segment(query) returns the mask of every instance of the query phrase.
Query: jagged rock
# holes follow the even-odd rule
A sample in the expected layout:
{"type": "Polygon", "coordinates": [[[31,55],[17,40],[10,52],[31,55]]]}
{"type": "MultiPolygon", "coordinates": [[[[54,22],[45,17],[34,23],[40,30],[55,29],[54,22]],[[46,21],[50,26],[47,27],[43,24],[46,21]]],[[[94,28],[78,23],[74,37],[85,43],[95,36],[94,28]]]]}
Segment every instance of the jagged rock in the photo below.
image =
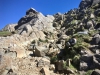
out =
{"type": "Polygon", "coordinates": [[[37,63],[37,67],[49,67],[50,65],[50,61],[48,59],[44,58],[40,59],[37,63]]]}
{"type": "Polygon", "coordinates": [[[96,4],[100,3],[100,0],[91,0],[93,1],[92,4],[92,5],[96,5],[96,4]]]}
{"type": "Polygon", "coordinates": [[[62,45],[61,44],[57,44],[57,46],[60,50],[63,49],[62,45]]]}
{"type": "Polygon", "coordinates": [[[96,15],[92,14],[90,16],[91,19],[95,18],[95,16],[96,15]]]}
{"type": "Polygon", "coordinates": [[[49,66],[49,69],[54,71],[55,70],[55,66],[53,64],[49,66]]]}
{"type": "Polygon", "coordinates": [[[9,52],[5,54],[9,57],[16,58],[17,56],[16,52],[9,52]]]}
{"type": "Polygon", "coordinates": [[[95,25],[95,29],[100,30],[100,23],[98,23],[95,25]]]}
{"type": "Polygon", "coordinates": [[[92,42],[93,44],[98,45],[100,42],[100,35],[98,34],[97,34],[93,37],[92,42]]]}
{"type": "Polygon", "coordinates": [[[97,69],[93,71],[91,75],[100,75],[100,70],[97,69]]]}
{"type": "Polygon", "coordinates": [[[53,25],[53,27],[58,27],[60,25],[56,22],[54,22],[53,25]]]}
{"type": "Polygon", "coordinates": [[[10,32],[15,31],[15,26],[17,26],[17,24],[9,24],[5,26],[2,30],[3,31],[9,31],[10,32]]]}
{"type": "Polygon", "coordinates": [[[34,8],[30,8],[30,9],[26,11],[26,15],[31,15],[32,14],[33,15],[38,13],[34,8]]]}
{"type": "Polygon", "coordinates": [[[99,3],[100,3],[100,0],[82,0],[79,6],[81,11],[83,9],[84,9],[93,5],[95,5],[99,3]]]}
{"type": "Polygon", "coordinates": [[[41,71],[43,74],[44,75],[50,75],[50,71],[46,68],[44,66],[41,70],[41,71]]]}
{"type": "Polygon", "coordinates": [[[49,49],[45,47],[40,46],[36,46],[35,49],[35,53],[34,51],[35,56],[40,56],[38,57],[44,56],[45,56],[45,55],[48,51],[49,49]]]}
{"type": "Polygon", "coordinates": [[[92,21],[88,21],[87,23],[87,27],[86,25],[87,29],[91,29],[92,28],[93,29],[94,28],[93,25],[92,21]]]}
{"type": "Polygon", "coordinates": [[[85,70],[97,68],[98,70],[100,66],[100,58],[99,60],[100,56],[99,54],[94,54],[96,55],[89,55],[91,56],[87,55],[83,56],[80,58],[80,70],[85,70]],[[82,69],[82,67],[83,67],[83,68],[82,69]]]}
{"type": "Polygon", "coordinates": [[[65,40],[69,38],[67,35],[61,35],[61,37],[60,38],[65,40]]]}
{"type": "Polygon", "coordinates": [[[32,32],[32,27],[29,25],[27,25],[23,28],[27,33],[32,32]]]}
{"type": "Polygon", "coordinates": [[[80,8],[80,10],[82,10],[92,5],[92,0],[82,0],[79,6],[80,8]]]}
{"type": "Polygon", "coordinates": [[[54,32],[52,31],[56,28],[53,27],[53,23],[52,23],[54,19],[54,17],[50,15],[48,15],[45,17],[42,13],[38,12],[34,9],[30,8],[32,9],[30,9],[26,12],[26,16],[20,19],[17,26],[14,28],[19,31],[22,30],[23,30],[24,27],[28,25],[30,25],[33,29],[34,27],[37,28],[39,30],[44,30],[44,29],[50,32],[54,32]]]}
{"type": "Polygon", "coordinates": [[[28,47],[29,50],[34,50],[35,48],[34,49],[35,45],[36,44],[30,44],[28,47]]]}
{"type": "Polygon", "coordinates": [[[80,62],[80,68],[81,72],[83,70],[88,70],[88,66],[86,62],[80,62]]]}
{"type": "Polygon", "coordinates": [[[59,49],[57,48],[52,48],[54,47],[50,48],[47,54],[51,56],[54,56],[59,53],[59,49]]]}
{"type": "Polygon", "coordinates": [[[81,55],[85,55],[89,53],[86,52],[86,50],[81,50],[80,53],[81,55]]]}
{"type": "Polygon", "coordinates": [[[61,71],[65,70],[64,69],[63,64],[64,66],[64,60],[60,60],[62,61],[58,60],[60,61],[56,62],[55,66],[56,68],[56,70],[61,71]]]}
{"type": "Polygon", "coordinates": [[[99,68],[100,66],[100,55],[99,54],[95,54],[97,55],[93,56],[93,62],[94,66],[92,67],[99,68]]]}

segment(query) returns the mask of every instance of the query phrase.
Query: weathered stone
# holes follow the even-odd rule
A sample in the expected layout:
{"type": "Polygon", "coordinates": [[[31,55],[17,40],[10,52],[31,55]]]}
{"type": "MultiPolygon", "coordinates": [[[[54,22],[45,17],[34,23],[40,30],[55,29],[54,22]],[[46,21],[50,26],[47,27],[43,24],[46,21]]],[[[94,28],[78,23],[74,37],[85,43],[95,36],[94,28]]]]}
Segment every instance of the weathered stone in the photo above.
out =
{"type": "Polygon", "coordinates": [[[60,50],[63,49],[62,45],[61,44],[57,44],[57,46],[60,50]]]}
{"type": "Polygon", "coordinates": [[[63,64],[64,66],[64,60],[59,61],[61,60],[58,61],[58,63],[57,61],[55,65],[57,70],[60,71],[64,70],[63,64]]]}
{"type": "Polygon", "coordinates": [[[53,64],[49,66],[49,69],[54,71],[55,70],[55,66],[53,64]]]}
{"type": "Polygon", "coordinates": [[[45,75],[50,75],[50,71],[46,68],[44,66],[41,70],[41,72],[45,75]]]}
{"type": "Polygon", "coordinates": [[[93,25],[92,21],[88,21],[87,24],[87,29],[88,29],[92,28],[93,30],[93,25]]]}
{"type": "Polygon", "coordinates": [[[67,35],[61,35],[61,37],[60,38],[65,40],[69,38],[67,35]]]}
{"type": "Polygon", "coordinates": [[[93,44],[98,45],[100,42],[100,35],[98,34],[97,34],[93,37],[92,42],[93,44]]]}
{"type": "Polygon", "coordinates": [[[87,63],[83,62],[80,62],[80,70],[87,70],[88,68],[88,67],[87,63]]]}
{"type": "Polygon", "coordinates": [[[30,9],[26,11],[26,15],[33,14],[31,13],[36,14],[38,13],[34,8],[30,8],[30,9]]]}
{"type": "Polygon", "coordinates": [[[36,45],[34,54],[37,56],[42,57],[40,56],[45,56],[45,55],[48,51],[49,49],[45,47],[40,46],[42,47],[38,46],[37,46],[36,45]]]}
{"type": "Polygon", "coordinates": [[[48,60],[49,59],[44,58],[40,59],[37,63],[37,67],[45,67],[50,66],[50,61],[48,60]]]}
{"type": "Polygon", "coordinates": [[[9,70],[4,70],[2,74],[1,72],[1,75],[7,75],[8,71],[9,70]]]}
{"type": "Polygon", "coordinates": [[[100,75],[100,70],[97,69],[93,71],[91,75],[100,75]]]}
{"type": "Polygon", "coordinates": [[[96,15],[92,14],[90,16],[91,19],[95,18],[95,16],[96,15]]]}
{"type": "Polygon", "coordinates": [[[80,31],[82,32],[78,32],[78,34],[88,34],[88,31],[80,31]]]}
{"type": "Polygon", "coordinates": [[[5,54],[8,56],[14,58],[18,57],[17,56],[16,52],[9,52],[5,54]]]}

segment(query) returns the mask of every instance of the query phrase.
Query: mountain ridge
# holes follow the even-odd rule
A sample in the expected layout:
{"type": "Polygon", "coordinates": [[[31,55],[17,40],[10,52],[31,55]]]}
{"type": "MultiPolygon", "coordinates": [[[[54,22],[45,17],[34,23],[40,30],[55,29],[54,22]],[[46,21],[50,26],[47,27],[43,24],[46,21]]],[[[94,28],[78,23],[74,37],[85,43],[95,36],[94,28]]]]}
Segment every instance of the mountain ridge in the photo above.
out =
{"type": "Polygon", "coordinates": [[[26,15],[19,20],[17,24],[10,24],[3,28],[1,32],[7,31],[12,34],[8,35],[4,35],[2,34],[0,38],[1,42],[0,43],[0,63],[1,61],[0,68],[0,74],[3,75],[30,75],[66,75],[64,74],[73,75],[96,75],[100,74],[100,31],[99,33],[100,27],[100,0],[82,0],[80,4],[79,3],[79,8],[71,10],[67,13],[61,14],[62,13],[57,13],[53,15],[49,15],[45,16],[42,13],[37,11],[33,8],[30,8],[27,12],[26,10],[26,15]]]}

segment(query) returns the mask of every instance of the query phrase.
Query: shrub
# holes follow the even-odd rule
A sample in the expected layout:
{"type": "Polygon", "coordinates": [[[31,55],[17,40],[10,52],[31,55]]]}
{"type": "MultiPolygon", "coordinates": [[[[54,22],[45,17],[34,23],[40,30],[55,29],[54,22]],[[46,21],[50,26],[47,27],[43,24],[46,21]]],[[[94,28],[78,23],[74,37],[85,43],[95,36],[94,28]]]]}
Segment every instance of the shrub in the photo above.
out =
{"type": "Polygon", "coordinates": [[[34,40],[31,42],[33,44],[37,42],[34,40]]]}
{"type": "Polygon", "coordinates": [[[47,38],[46,40],[43,40],[39,38],[39,41],[44,43],[48,42],[47,38]]]}
{"type": "Polygon", "coordinates": [[[63,69],[67,69],[67,67],[68,67],[66,62],[64,62],[63,65],[63,69]]]}
{"type": "Polygon", "coordinates": [[[80,55],[75,55],[73,59],[71,60],[73,60],[73,64],[77,66],[78,64],[79,66],[79,63],[80,55]]]}
{"type": "Polygon", "coordinates": [[[94,71],[92,70],[88,70],[85,75],[92,75],[90,74],[94,71]]]}
{"type": "Polygon", "coordinates": [[[55,63],[58,59],[57,56],[53,56],[52,58],[51,56],[51,63],[55,63]]]}
{"type": "Polygon", "coordinates": [[[17,31],[13,31],[10,33],[15,34],[17,33],[17,31]]]}

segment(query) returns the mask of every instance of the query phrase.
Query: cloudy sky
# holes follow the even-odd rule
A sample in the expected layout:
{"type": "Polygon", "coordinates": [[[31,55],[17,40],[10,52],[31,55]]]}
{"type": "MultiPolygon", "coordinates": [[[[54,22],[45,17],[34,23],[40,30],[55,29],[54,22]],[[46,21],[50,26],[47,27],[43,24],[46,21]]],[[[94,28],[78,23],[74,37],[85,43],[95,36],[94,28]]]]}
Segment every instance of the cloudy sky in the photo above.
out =
{"type": "Polygon", "coordinates": [[[25,16],[26,11],[30,8],[32,7],[38,11],[43,13],[45,15],[50,14],[48,15],[52,15],[58,12],[64,13],[70,10],[71,9],[78,8],[79,4],[81,1],[82,0],[0,0],[0,29],[2,29],[5,25],[13,23],[17,23],[20,18],[24,16],[25,16]]]}

